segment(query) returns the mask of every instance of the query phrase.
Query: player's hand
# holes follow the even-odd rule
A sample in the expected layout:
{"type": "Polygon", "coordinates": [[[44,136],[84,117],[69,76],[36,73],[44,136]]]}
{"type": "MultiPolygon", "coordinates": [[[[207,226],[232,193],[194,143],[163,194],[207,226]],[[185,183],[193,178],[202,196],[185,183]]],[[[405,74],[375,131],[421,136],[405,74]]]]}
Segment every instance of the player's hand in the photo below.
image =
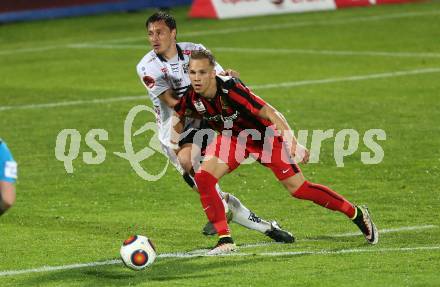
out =
{"type": "Polygon", "coordinates": [[[223,71],[219,74],[222,76],[231,76],[237,78],[239,78],[240,75],[239,72],[236,71],[231,69],[227,69],[223,71]]]}
{"type": "Polygon", "coordinates": [[[169,107],[172,109],[180,102],[180,99],[172,89],[168,89],[161,94],[159,95],[159,99],[169,107]]]}
{"type": "Polygon", "coordinates": [[[307,164],[309,160],[310,154],[309,150],[305,147],[298,143],[297,143],[295,147],[292,147],[292,156],[295,160],[297,162],[307,164]]]}
{"type": "Polygon", "coordinates": [[[169,146],[175,154],[177,157],[177,155],[179,152],[181,148],[180,147],[178,144],[172,141],[170,141],[169,146]]]}

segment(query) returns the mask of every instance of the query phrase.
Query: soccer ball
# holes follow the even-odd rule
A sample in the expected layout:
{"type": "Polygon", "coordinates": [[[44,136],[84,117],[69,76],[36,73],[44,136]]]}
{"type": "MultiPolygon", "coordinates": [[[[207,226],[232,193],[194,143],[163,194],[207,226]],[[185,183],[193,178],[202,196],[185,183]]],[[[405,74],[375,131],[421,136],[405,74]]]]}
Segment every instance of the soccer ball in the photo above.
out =
{"type": "Polygon", "coordinates": [[[144,236],[138,235],[133,235],[124,241],[121,247],[120,252],[121,257],[124,264],[128,267],[134,270],[141,270],[151,265],[154,261],[157,255],[153,244],[150,239],[144,236]]]}

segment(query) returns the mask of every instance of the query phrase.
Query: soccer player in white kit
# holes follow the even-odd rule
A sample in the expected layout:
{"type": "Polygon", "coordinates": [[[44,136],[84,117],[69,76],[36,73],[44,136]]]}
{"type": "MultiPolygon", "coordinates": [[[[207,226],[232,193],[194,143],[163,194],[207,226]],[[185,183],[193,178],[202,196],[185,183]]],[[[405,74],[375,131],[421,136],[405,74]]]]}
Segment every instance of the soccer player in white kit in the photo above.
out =
{"type": "MultiPolygon", "coordinates": [[[[163,12],[158,12],[147,18],[146,27],[149,41],[153,49],[143,57],[137,66],[137,72],[146,89],[155,109],[158,128],[158,135],[162,148],[171,162],[182,175],[184,179],[194,190],[198,191],[192,176],[194,159],[191,154],[194,132],[201,126],[199,121],[188,118],[185,129],[187,136],[180,141],[177,147],[170,142],[172,126],[173,107],[178,103],[179,99],[190,85],[190,81],[188,73],[189,56],[193,50],[206,49],[203,45],[186,42],[182,43],[176,43],[177,28],[175,19],[170,15],[163,12]],[[178,154],[173,151],[180,147],[178,154]]],[[[278,242],[292,243],[295,238],[288,231],[282,230],[276,221],[269,222],[257,216],[242,204],[235,196],[221,191],[220,187],[216,185],[217,190],[223,199],[225,209],[229,212],[231,220],[250,229],[258,231],[278,242]]],[[[209,221],[203,230],[204,235],[216,235],[215,229],[209,221]]],[[[217,64],[216,69],[217,73],[229,74],[237,73],[231,70],[223,71],[222,67],[217,64]]]]}

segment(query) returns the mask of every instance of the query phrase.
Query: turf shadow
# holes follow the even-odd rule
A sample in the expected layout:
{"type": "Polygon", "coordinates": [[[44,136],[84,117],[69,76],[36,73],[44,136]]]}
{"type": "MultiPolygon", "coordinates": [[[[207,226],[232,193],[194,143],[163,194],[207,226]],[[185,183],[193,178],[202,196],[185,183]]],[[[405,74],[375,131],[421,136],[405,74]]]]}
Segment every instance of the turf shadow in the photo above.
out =
{"type": "Polygon", "coordinates": [[[102,266],[50,272],[27,277],[23,282],[23,286],[59,286],[63,285],[100,286],[124,286],[128,285],[133,286],[144,284],[148,281],[153,282],[157,282],[184,283],[187,279],[190,283],[195,278],[198,282],[202,281],[209,282],[217,275],[224,275],[225,261],[228,266],[232,265],[239,268],[242,265],[252,264],[252,260],[264,260],[264,258],[250,257],[253,259],[247,258],[234,258],[233,262],[224,258],[211,258],[207,260],[200,258],[170,259],[161,259],[145,270],[136,272],[126,268],[121,264],[106,266],[102,266]]]}

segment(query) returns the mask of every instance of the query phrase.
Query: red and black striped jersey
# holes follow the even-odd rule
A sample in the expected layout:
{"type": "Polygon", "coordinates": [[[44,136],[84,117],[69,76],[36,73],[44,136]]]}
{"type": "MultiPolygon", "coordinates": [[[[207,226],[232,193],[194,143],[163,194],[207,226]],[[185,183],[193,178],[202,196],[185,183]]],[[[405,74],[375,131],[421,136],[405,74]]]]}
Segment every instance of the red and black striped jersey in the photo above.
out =
{"type": "Polygon", "coordinates": [[[188,88],[178,105],[175,106],[175,110],[179,116],[187,116],[202,117],[209,125],[212,129],[220,132],[226,129],[232,130],[232,135],[238,136],[241,131],[250,129],[259,131],[263,138],[266,132],[267,128],[271,126],[271,122],[260,117],[259,113],[262,107],[266,105],[265,101],[256,95],[237,78],[216,76],[217,86],[217,92],[214,98],[208,99],[195,92],[192,87],[188,88]]]}

